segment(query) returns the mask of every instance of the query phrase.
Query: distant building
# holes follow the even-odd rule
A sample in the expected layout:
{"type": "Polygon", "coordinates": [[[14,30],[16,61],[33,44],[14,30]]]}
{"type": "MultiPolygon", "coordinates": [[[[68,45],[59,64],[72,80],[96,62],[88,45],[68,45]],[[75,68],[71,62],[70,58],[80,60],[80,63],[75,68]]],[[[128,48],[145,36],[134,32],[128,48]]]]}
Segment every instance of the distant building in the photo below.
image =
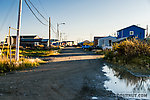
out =
{"type": "Polygon", "coordinates": [[[74,41],[62,41],[62,45],[69,46],[73,46],[74,45],[74,41]]]}
{"type": "Polygon", "coordinates": [[[106,36],[102,36],[100,37],[96,36],[95,38],[94,36],[94,46],[95,48],[98,44],[98,40],[105,37],[106,36]]]}
{"type": "MultiPolygon", "coordinates": [[[[38,38],[40,37],[37,35],[21,35],[20,38],[20,46],[23,46],[24,48],[27,47],[34,47],[40,45],[44,45],[44,47],[47,47],[48,45],[49,39],[38,38]]],[[[11,45],[14,46],[16,45],[16,36],[11,36],[11,45]]],[[[56,41],[58,40],[55,39],[51,39],[51,42],[56,41]]],[[[6,40],[6,41],[8,45],[9,40],[8,42],[8,37],[6,40]]]]}
{"type": "Polygon", "coordinates": [[[108,36],[103,38],[98,39],[98,45],[97,46],[103,49],[107,48],[111,49],[112,47],[113,42],[116,40],[116,37],[108,36]]]}
{"type": "MultiPolygon", "coordinates": [[[[20,46],[27,47],[32,47],[36,45],[34,45],[35,43],[34,39],[40,38],[36,35],[21,35],[20,38],[20,46]]],[[[12,35],[14,36],[11,36],[11,45],[14,46],[16,45],[16,36],[12,35]]],[[[8,36],[6,39],[7,45],[9,41],[8,40],[8,36]]]]}
{"type": "Polygon", "coordinates": [[[144,39],[145,37],[145,29],[135,25],[133,25],[128,27],[127,27],[117,31],[117,38],[131,37],[138,37],[140,39],[144,39]]]}

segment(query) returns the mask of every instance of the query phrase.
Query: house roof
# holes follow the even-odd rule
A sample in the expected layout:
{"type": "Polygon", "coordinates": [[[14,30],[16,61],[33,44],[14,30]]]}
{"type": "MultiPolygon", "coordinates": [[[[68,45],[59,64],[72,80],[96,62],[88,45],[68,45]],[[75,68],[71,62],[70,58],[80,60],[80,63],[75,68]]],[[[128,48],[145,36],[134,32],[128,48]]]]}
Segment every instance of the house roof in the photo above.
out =
{"type": "Polygon", "coordinates": [[[130,26],[129,26],[125,28],[121,29],[116,32],[118,32],[125,29],[129,28],[135,26],[133,27],[137,27],[144,30],[146,29],[140,27],[136,25],[132,25],[130,26]]]}
{"type": "Polygon", "coordinates": [[[112,38],[116,39],[116,37],[109,36],[105,37],[101,38],[101,39],[112,38]]]}
{"type": "Polygon", "coordinates": [[[115,43],[126,40],[127,39],[135,38],[135,36],[132,36],[128,37],[124,37],[114,40],[113,43],[114,43],[117,42],[115,43]]]}
{"type": "Polygon", "coordinates": [[[41,39],[21,39],[21,42],[41,42],[43,40],[41,39]]]}
{"type": "MultiPolygon", "coordinates": [[[[24,36],[24,37],[28,36],[32,36],[36,37],[38,35],[34,34],[24,34],[19,36],[24,36]]],[[[16,37],[16,35],[12,35],[12,37],[16,37]]]]}
{"type": "MultiPolygon", "coordinates": [[[[48,42],[49,39],[21,39],[21,42],[48,42]]],[[[51,41],[52,41],[52,40],[51,39],[51,41]]]]}
{"type": "MultiPolygon", "coordinates": [[[[48,39],[42,39],[41,42],[48,42],[50,40],[48,39]]],[[[51,41],[53,41],[52,39],[51,41]]]]}
{"type": "Polygon", "coordinates": [[[97,39],[103,38],[107,36],[94,36],[94,40],[97,39]]]}
{"type": "Polygon", "coordinates": [[[127,39],[127,37],[122,37],[124,38],[120,38],[113,41],[114,42],[119,42],[123,40],[127,39]]]}

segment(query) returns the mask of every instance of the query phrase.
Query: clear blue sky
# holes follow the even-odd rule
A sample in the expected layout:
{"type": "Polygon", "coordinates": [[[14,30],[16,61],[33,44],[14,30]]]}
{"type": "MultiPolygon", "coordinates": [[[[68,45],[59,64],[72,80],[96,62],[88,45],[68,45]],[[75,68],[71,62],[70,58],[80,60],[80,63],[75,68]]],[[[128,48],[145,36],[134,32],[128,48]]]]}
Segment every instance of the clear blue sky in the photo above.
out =
{"type": "MultiPolygon", "coordinates": [[[[118,30],[125,27],[135,24],[140,24],[141,27],[146,28],[146,24],[150,26],[150,1],[148,0],[31,0],[31,1],[48,20],[48,16],[51,16],[52,22],[56,29],[56,23],[66,22],[66,25],[62,25],[60,26],[60,30],[62,33],[66,33],[68,41],[69,40],[81,40],[90,39],[90,36],[104,36],[115,33],[118,30]]],[[[18,5],[19,0],[0,0],[0,36],[1,34],[0,40],[4,40],[5,35],[9,34],[8,33],[8,27],[11,26],[16,28],[17,21],[18,5]]],[[[48,27],[43,25],[39,23],[35,17],[34,17],[25,4],[24,0],[23,1],[23,6],[22,21],[21,34],[36,34],[40,36],[41,37],[48,38],[48,27]]],[[[12,34],[16,34],[16,31],[11,31],[12,34]]],[[[51,32],[53,33],[52,37],[55,38],[55,33],[51,32]]],[[[42,21],[46,23],[46,22],[40,17],[42,21]]]]}

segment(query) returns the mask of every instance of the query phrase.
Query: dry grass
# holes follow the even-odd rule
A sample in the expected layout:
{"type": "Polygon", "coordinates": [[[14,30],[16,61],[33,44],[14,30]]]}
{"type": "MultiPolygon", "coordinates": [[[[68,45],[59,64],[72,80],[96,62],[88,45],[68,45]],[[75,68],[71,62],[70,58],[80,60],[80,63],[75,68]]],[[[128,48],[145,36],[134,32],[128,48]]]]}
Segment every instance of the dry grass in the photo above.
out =
{"type": "Polygon", "coordinates": [[[17,62],[16,63],[15,59],[12,59],[10,63],[10,60],[4,57],[2,57],[4,58],[0,57],[0,73],[8,72],[18,70],[29,68],[38,66],[40,63],[45,63],[45,62],[39,59],[28,59],[22,58],[17,62]]]}
{"type": "Polygon", "coordinates": [[[130,40],[122,41],[124,42],[114,44],[113,46],[113,50],[106,50],[105,53],[105,59],[106,59],[111,62],[120,64],[127,68],[127,69],[133,71],[131,72],[146,74],[144,73],[149,74],[150,74],[150,45],[147,43],[134,38],[135,39],[130,40]]]}
{"type": "Polygon", "coordinates": [[[21,52],[22,55],[26,57],[41,57],[46,56],[44,57],[48,56],[53,55],[58,55],[58,53],[59,55],[58,50],[25,50],[21,52]]]}

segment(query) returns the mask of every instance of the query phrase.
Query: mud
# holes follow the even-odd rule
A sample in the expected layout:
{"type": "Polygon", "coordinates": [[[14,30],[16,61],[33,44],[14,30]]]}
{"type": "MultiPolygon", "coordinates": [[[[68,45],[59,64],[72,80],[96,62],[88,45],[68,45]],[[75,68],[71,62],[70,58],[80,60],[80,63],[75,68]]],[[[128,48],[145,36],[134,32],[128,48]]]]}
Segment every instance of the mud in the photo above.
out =
{"type": "Polygon", "coordinates": [[[63,49],[61,54],[60,55],[56,55],[51,57],[43,58],[41,59],[48,61],[48,63],[46,64],[41,65],[36,68],[28,70],[18,71],[12,73],[14,74],[8,74],[1,76],[0,77],[0,100],[93,100],[115,100],[119,100],[115,97],[114,97],[112,92],[111,91],[107,91],[104,87],[104,81],[108,80],[107,78],[102,71],[103,63],[104,61],[100,58],[103,56],[99,55],[96,55],[90,52],[84,52],[82,49],[78,48],[68,47],[63,49]]]}

